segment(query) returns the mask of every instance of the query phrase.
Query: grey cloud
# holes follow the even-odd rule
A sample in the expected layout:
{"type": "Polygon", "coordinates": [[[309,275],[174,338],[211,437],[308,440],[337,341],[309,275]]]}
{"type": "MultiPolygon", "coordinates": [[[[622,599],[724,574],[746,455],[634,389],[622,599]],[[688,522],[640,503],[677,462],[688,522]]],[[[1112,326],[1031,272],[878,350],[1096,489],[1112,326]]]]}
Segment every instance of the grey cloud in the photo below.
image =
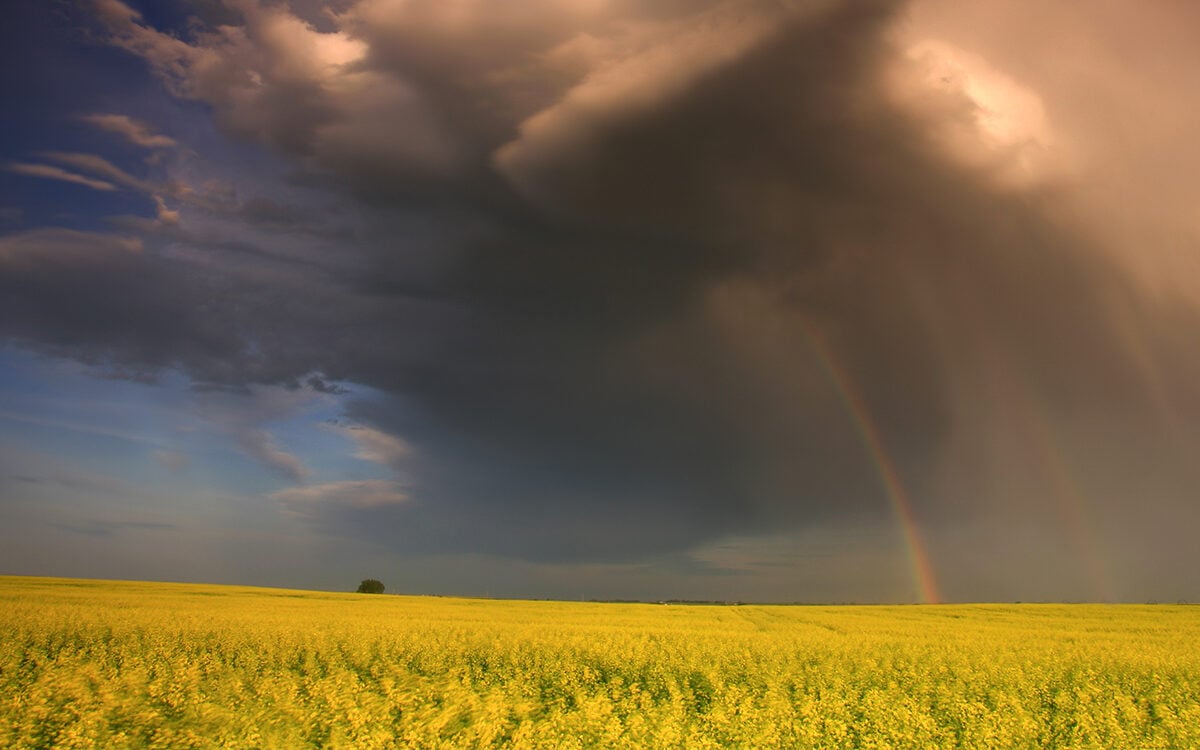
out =
{"type": "Polygon", "coordinates": [[[159,450],[154,452],[153,457],[157,462],[169,471],[176,473],[182,472],[190,465],[191,461],[189,455],[183,452],[172,450],[159,450]]]}
{"type": "MultiPolygon", "coordinates": [[[[890,514],[874,469],[806,328],[817,330],[875,420],[935,537],[938,516],[979,512],[979,504],[1014,502],[973,485],[948,493],[939,485],[943,459],[964,432],[994,428],[1015,399],[1046,400],[1054,422],[1079,413],[1108,413],[1157,435],[1161,427],[1147,408],[1145,378],[1125,356],[1121,328],[1146,341],[1154,328],[1195,326],[1195,312],[1180,307],[1167,320],[1138,318],[1135,290],[1089,239],[1053,219],[1054,194],[1034,203],[949,162],[928,145],[918,121],[894,110],[879,87],[890,15],[886,7],[858,5],[783,28],[738,58],[641,111],[619,112],[521,176],[552,199],[556,218],[515,222],[470,255],[459,283],[481,311],[452,359],[469,365],[405,387],[436,415],[444,433],[361,410],[403,434],[424,430],[426,454],[454,459],[429,481],[430,515],[458,513],[437,543],[518,555],[623,557],[647,550],[684,548],[715,535],[835,517],[890,514]],[[996,393],[992,377],[1016,378],[1016,392],[996,393]]],[[[1151,355],[1163,371],[1193,372],[1196,362],[1184,350],[1161,348],[1151,355]]],[[[1103,490],[1092,501],[1110,509],[1120,499],[1103,490]]],[[[1053,490],[1041,485],[1024,492],[1051,502],[1053,490]]],[[[395,520],[397,545],[414,544],[395,520]]]]}
{"type": "Polygon", "coordinates": [[[144,489],[129,481],[115,477],[53,462],[46,463],[36,454],[23,455],[14,451],[0,466],[0,486],[8,485],[8,491],[4,499],[13,502],[18,502],[23,492],[14,491],[13,483],[19,483],[35,490],[42,490],[48,493],[78,492],[90,497],[124,501],[132,499],[144,500],[148,494],[144,489]],[[24,459],[24,469],[13,470],[20,463],[24,459]]]}
{"type": "Polygon", "coordinates": [[[303,382],[315,391],[331,395],[343,395],[349,392],[346,388],[330,382],[318,375],[312,375],[303,382]]]}
{"type": "Polygon", "coordinates": [[[226,331],[210,327],[202,306],[209,295],[204,281],[173,272],[172,266],[144,253],[142,240],[110,234],[55,230],[35,230],[0,238],[0,264],[5,272],[0,279],[5,335],[96,361],[109,358],[130,368],[153,371],[191,359],[194,365],[210,357],[217,361],[236,356],[239,343],[226,331]]]}
{"type": "Polygon", "coordinates": [[[70,523],[66,522],[52,523],[52,526],[83,535],[102,538],[112,537],[124,531],[134,530],[143,531],[153,531],[172,530],[178,527],[172,524],[153,522],[122,521],[89,520],[79,523],[70,523]]]}
{"type": "Polygon", "coordinates": [[[380,299],[349,293],[345,279],[327,277],[311,267],[245,245],[221,246],[185,236],[176,241],[59,229],[43,229],[0,237],[0,298],[4,335],[45,349],[94,362],[109,362],[130,373],[149,374],[177,367],[201,382],[234,388],[250,383],[296,383],[318,371],[335,381],[346,376],[346,362],[353,360],[389,369],[415,355],[403,346],[379,352],[373,327],[384,319],[394,332],[411,331],[414,349],[438,318],[437,306],[405,299],[380,299]]]}
{"type": "Polygon", "coordinates": [[[13,206],[0,206],[0,226],[12,227],[21,225],[24,220],[24,211],[22,208],[13,206]]]}
{"type": "Polygon", "coordinates": [[[260,223],[285,227],[293,227],[304,222],[304,209],[295,205],[284,205],[263,196],[254,196],[242,202],[238,210],[239,216],[250,223],[260,223]]]}

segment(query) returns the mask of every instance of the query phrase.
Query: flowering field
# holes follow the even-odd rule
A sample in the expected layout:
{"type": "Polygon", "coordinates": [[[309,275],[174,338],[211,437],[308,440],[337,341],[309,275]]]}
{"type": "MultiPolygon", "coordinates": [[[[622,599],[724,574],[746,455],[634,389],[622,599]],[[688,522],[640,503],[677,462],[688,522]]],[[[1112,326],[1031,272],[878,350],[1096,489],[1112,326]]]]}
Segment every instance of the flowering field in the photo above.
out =
{"type": "Polygon", "coordinates": [[[1200,748],[1200,607],[1165,605],[705,606],[500,601],[323,593],[219,586],[0,577],[0,748],[162,747],[345,748],[834,748],[1200,748]]]}

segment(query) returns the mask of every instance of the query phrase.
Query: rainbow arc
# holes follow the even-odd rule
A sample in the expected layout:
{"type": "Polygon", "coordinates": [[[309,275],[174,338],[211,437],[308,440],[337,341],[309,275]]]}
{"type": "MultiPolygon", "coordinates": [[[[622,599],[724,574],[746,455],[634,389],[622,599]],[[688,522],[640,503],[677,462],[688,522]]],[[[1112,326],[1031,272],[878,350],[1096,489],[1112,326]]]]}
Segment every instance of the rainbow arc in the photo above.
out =
{"type": "Polygon", "coordinates": [[[922,603],[941,603],[941,596],[935,573],[914,514],[911,501],[876,423],[852,379],[832,354],[821,335],[812,325],[804,324],[803,330],[827,377],[837,393],[864,448],[875,468],[883,488],[900,528],[908,558],[912,577],[922,603]]]}

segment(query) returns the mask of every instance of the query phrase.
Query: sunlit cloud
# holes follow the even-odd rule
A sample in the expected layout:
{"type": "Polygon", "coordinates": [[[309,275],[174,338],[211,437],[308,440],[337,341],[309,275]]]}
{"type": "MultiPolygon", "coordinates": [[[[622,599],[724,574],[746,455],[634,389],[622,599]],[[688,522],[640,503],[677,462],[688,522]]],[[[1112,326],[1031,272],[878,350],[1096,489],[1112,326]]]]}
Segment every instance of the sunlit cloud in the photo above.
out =
{"type": "Polygon", "coordinates": [[[10,264],[14,267],[43,263],[52,264],[73,261],[86,261],[88,265],[106,260],[126,258],[140,253],[144,246],[142,238],[138,237],[99,232],[88,232],[58,228],[29,230],[0,237],[0,263],[10,264]]]}
{"type": "Polygon", "coordinates": [[[84,176],[52,165],[25,163],[11,163],[5,166],[8,171],[29,176],[58,180],[85,186],[99,191],[111,191],[116,190],[117,186],[109,182],[84,176]]]}
{"type": "Polygon", "coordinates": [[[354,441],[358,447],[354,457],[386,466],[397,467],[412,455],[411,446],[401,439],[379,430],[359,425],[332,425],[330,429],[354,441]]]}
{"type": "Polygon", "coordinates": [[[314,516],[331,508],[366,509],[377,509],[406,504],[410,499],[397,482],[386,480],[348,480],[306,486],[289,488],[272,493],[271,497],[293,513],[302,516],[314,516]]]}
{"type": "Polygon", "coordinates": [[[82,120],[102,130],[118,134],[131,143],[149,149],[169,148],[178,145],[175,140],[165,135],[155,132],[146,124],[125,115],[115,114],[102,114],[98,113],[81,116],[82,120]]]}
{"type": "Polygon", "coordinates": [[[43,157],[107,179],[113,183],[139,192],[152,193],[155,189],[151,184],[132,175],[100,156],[94,154],[54,151],[48,151],[41,154],[43,157]]]}
{"type": "Polygon", "coordinates": [[[1042,100],[1037,93],[998,70],[981,57],[939,40],[925,39],[912,44],[893,70],[889,81],[890,93],[900,105],[927,119],[930,139],[953,158],[968,166],[989,171],[1003,186],[1026,187],[1057,175],[1064,167],[1042,100]]]}

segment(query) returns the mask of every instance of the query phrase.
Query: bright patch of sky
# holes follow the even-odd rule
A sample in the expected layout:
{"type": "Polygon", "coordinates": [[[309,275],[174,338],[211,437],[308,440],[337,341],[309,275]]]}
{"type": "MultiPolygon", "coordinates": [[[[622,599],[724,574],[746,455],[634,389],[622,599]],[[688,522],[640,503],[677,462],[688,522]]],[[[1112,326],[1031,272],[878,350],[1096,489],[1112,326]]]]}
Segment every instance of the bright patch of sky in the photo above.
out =
{"type": "Polygon", "coordinates": [[[328,428],[341,417],[343,396],[279,388],[247,393],[197,393],[180,375],[168,373],[152,384],[96,376],[96,371],[66,360],[44,358],[20,349],[0,349],[0,443],[6,456],[3,479],[9,488],[8,501],[24,497],[49,499],[33,486],[50,481],[54,486],[54,502],[69,512],[87,515],[99,501],[88,482],[61,478],[65,474],[117,481],[136,492],[142,510],[176,516],[210,516],[213,508],[192,503],[196,495],[223,496],[236,507],[251,501],[269,518],[276,513],[266,495],[295,483],[242,449],[238,431],[252,430],[268,438],[278,451],[294,457],[305,470],[305,480],[312,483],[388,476],[383,466],[355,457],[356,443],[342,431],[328,428]],[[265,402],[282,397],[287,406],[265,410],[261,422],[253,415],[265,402]]]}

